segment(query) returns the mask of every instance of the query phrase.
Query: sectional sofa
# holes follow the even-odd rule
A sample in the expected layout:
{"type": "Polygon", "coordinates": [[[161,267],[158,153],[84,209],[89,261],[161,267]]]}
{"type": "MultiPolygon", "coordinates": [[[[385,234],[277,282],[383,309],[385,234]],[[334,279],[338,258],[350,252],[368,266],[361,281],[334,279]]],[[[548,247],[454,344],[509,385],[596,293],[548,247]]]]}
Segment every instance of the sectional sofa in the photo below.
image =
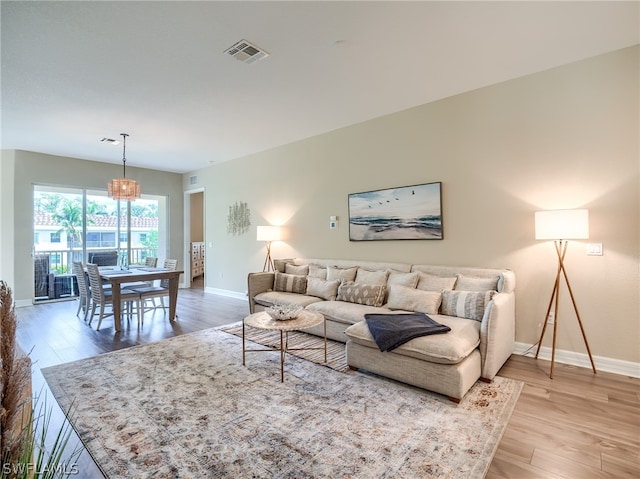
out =
{"type": "MultiPolygon", "coordinates": [[[[295,259],[275,260],[275,272],[248,274],[248,295],[251,314],[275,304],[298,304],[309,310],[321,312],[327,320],[327,338],[346,343],[347,362],[352,369],[361,369],[445,395],[458,402],[479,378],[490,382],[514,350],[515,320],[515,273],[506,269],[496,269],[330,259],[295,259]],[[417,337],[390,351],[381,351],[370,332],[364,315],[370,313],[397,314],[419,312],[450,328],[448,333],[417,337]]],[[[322,336],[325,329],[320,325],[305,331],[322,336]]]]}

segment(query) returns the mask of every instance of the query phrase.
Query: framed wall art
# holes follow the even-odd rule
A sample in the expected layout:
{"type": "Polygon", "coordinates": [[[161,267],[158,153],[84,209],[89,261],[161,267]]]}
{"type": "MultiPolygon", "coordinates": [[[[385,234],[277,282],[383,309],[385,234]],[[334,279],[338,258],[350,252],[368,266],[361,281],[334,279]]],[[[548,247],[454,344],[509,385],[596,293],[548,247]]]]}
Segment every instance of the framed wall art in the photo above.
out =
{"type": "Polygon", "coordinates": [[[441,182],[430,183],[349,194],[348,198],[349,218],[349,241],[399,240],[420,239],[443,239],[442,217],[441,182]]]}

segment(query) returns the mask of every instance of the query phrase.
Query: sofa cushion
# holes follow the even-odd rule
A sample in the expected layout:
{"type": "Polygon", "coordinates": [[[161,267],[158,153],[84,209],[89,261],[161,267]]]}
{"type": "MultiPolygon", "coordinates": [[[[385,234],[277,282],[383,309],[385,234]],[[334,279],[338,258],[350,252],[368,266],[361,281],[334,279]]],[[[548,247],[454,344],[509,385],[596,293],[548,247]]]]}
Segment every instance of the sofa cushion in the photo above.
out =
{"type": "Polygon", "coordinates": [[[286,263],[285,266],[285,273],[289,274],[300,275],[304,275],[304,276],[308,275],[309,271],[309,265],[295,265],[290,263],[286,263]]]}
{"type": "Polygon", "coordinates": [[[340,282],[340,280],[325,280],[309,276],[307,279],[307,288],[306,295],[313,296],[327,300],[335,300],[340,282]]]}
{"type": "Polygon", "coordinates": [[[441,303],[441,293],[433,291],[426,291],[399,285],[391,285],[389,288],[388,300],[385,306],[390,309],[398,309],[419,312],[429,314],[437,314],[441,303]]]}
{"type": "MultiPolygon", "coordinates": [[[[497,275],[492,278],[475,277],[458,274],[456,283],[455,284],[455,290],[468,291],[493,291],[497,290],[499,278],[501,277],[497,275]]],[[[452,288],[444,288],[447,289],[454,289],[452,288]]]]}
{"type": "MultiPolygon", "coordinates": [[[[480,341],[480,323],[472,320],[439,315],[430,315],[435,321],[451,328],[450,332],[436,335],[419,337],[411,340],[390,352],[384,354],[398,354],[440,364],[456,364],[463,360],[476,349],[480,341]]],[[[350,341],[379,350],[367,326],[366,321],[363,320],[347,328],[345,332],[350,341]]]]}
{"type": "Polygon", "coordinates": [[[307,309],[311,311],[315,311],[323,314],[327,320],[345,324],[353,324],[364,320],[364,315],[368,313],[378,313],[382,314],[391,312],[388,308],[365,305],[340,301],[322,301],[308,305],[307,309]]]}
{"type": "Polygon", "coordinates": [[[472,319],[478,321],[482,321],[486,307],[491,300],[496,291],[457,291],[445,290],[442,294],[442,305],[441,310],[442,314],[464,318],[472,319]]]}
{"type": "Polygon", "coordinates": [[[344,269],[331,266],[327,267],[327,280],[333,280],[354,281],[357,271],[357,267],[348,268],[344,269]]]}
{"type": "Polygon", "coordinates": [[[457,279],[455,276],[451,277],[447,277],[434,275],[422,272],[420,272],[420,277],[417,285],[417,289],[425,290],[430,291],[441,291],[447,289],[453,289],[457,279]]]}
{"type": "Polygon", "coordinates": [[[308,276],[313,277],[315,277],[326,280],[327,274],[327,269],[325,266],[321,266],[314,264],[310,264],[308,265],[309,269],[308,276]]]}
{"type": "Polygon", "coordinates": [[[408,273],[391,271],[387,279],[387,287],[389,288],[390,286],[395,284],[412,288],[416,288],[420,275],[418,272],[412,272],[408,273]]]}
{"type": "Polygon", "coordinates": [[[354,282],[375,285],[385,285],[387,282],[387,278],[390,272],[386,270],[375,271],[367,270],[362,268],[358,268],[354,282]]]}
{"type": "Polygon", "coordinates": [[[307,287],[307,277],[302,275],[279,273],[281,272],[275,271],[274,288],[275,291],[305,294],[307,287]]]}
{"type": "Polygon", "coordinates": [[[383,306],[386,289],[383,284],[368,284],[349,281],[343,281],[339,286],[336,300],[372,306],[383,306]]]}
{"type": "Polygon", "coordinates": [[[317,297],[294,293],[270,291],[257,294],[253,299],[256,303],[265,307],[269,307],[275,304],[296,304],[305,307],[313,303],[323,301],[317,297]]]}

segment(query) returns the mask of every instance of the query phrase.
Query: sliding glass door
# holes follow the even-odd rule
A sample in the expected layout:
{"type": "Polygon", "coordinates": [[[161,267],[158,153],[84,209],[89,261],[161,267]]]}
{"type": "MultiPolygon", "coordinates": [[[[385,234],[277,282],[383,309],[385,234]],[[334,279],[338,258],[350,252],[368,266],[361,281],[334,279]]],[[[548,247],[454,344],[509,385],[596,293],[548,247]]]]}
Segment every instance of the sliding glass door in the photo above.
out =
{"type": "Polygon", "coordinates": [[[104,266],[144,264],[146,257],[158,257],[160,252],[166,251],[167,214],[167,197],[146,195],[132,203],[115,201],[108,197],[106,191],[67,187],[34,185],[33,199],[34,203],[34,302],[74,298],[78,294],[77,281],[72,274],[72,261],[92,262],[104,266]]]}

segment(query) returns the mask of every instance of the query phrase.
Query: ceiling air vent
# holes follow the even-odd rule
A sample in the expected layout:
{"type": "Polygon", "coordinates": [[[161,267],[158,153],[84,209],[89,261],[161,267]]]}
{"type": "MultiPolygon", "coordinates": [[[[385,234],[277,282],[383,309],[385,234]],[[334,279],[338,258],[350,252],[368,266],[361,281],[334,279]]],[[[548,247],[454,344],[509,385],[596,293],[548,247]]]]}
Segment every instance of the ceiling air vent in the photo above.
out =
{"type": "Polygon", "coordinates": [[[241,40],[223,52],[235,57],[238,60],[250,64],[268,56],[269,53],[252,44],[246,40],[241,40]]]}

